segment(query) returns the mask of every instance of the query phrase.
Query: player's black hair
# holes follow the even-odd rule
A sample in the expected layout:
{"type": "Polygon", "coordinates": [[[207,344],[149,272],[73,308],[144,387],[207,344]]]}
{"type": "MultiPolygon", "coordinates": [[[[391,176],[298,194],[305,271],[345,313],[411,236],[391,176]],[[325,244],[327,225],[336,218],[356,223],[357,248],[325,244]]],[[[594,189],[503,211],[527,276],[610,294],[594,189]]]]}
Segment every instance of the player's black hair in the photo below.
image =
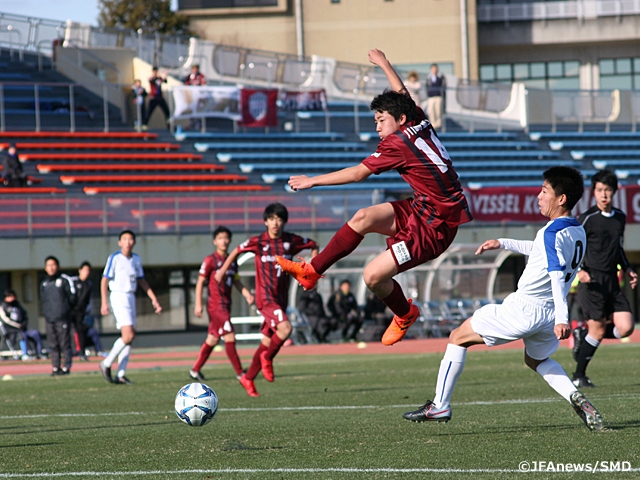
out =
{"type": "Polygon", "coordinates": [[[136,238],[135,234],[133,231],[129,230],[122,230],[119,235],[118,240],[121,240],[122,236],[126,234],[127,234],[131,235],[135,243],[136,238]]]}
{"type": "Polygon", "coordinates": [[[340,281],[340,285],[345,284],[345,283],[351,285],[351,282],[347,279],[343,279],[340,281]]]}
{"type": "Polygon", "coordinates": [[[382,113],[386,111],[397,121],[399,121],[402,114],[406,115],[407,122],[414,120],[416,115],[416,107],[415,103],[408,93],[400,93],[386,88],[385,91],[374,98],[370,104],[370,108],[372,111],[382,113]]]}
{"type": "Polygon", "coordinates": [[[50,255],[45,258],[45,265],[49,260],[53,260],[59,267],[59,261],[55,256],[51,255],[50,255]]]}
{"type": "Polygon", "coordinates": [[[608,169],[604,169],[599,171],[592,176],[591,181],[591,186],[594,191],[596,183],[600,182],[612,188],[615,194],[618,188],[618,180],[616,174],[612,170],[608,169]]]}
{"type": "Polygon", "coordinates": [[[543,173],[543,177],[553,189],[556,195],[566,195],[567,199],[565,207],[568,211],[572,210],[584,193],[584,180],[580,171],[572,167],[562,166],[556,166],[548,169],[543,173]]]}
{"type": "Polygon", "coordinates": [[[89,266],[87,267],[92,268],[91,264],[87,261],[83,261],[80,265],[79,269],[81,269],[85,267],[85,266],[89,266]]]}
{"type": "Polygon", "coordinates": [[[12,296],[17,297],[17,296],[14,290],[12,289],[6,289],[4,292],[4,297],[12,296]]]}
{"type": "Polygon", "coordinates": [[[221,233],[226,233],[229,237],[230,241],[232,238],[232,233],[227,227],[223,226],[218,226],[212,233],[212,238],[214,239],[221,233]]]}
{"type": "Polygon", "coordinates": [[[288,210],[283,204],[279,203],[272,203],[267,206],[264,211],[263,216],[263,220],[265,221],[269,218],[273,216],[277,216],[282,219],[285,223],[288,222],[288,210]]]}

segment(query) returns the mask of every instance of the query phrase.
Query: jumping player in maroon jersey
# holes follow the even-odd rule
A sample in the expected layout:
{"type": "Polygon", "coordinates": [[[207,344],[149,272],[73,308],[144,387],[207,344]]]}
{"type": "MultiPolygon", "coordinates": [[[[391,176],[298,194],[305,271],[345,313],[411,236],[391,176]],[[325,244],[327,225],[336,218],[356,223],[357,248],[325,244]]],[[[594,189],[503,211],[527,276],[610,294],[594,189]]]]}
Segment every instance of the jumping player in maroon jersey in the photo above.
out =
{"type": "Polygon", "coordinates": [[[287,301],[290,279],[288,275],[284,274],[276,262],[276,256],[290,259],[302,250],[311,249],[313,258],[318,252],[318,246],[315,241],[284,231],[288,218],[288,212],[285,206],[279,203],[272,203],[265,208],[263,215],[266,231],[260,235],[250,238],[236,248],[227,258],[224,264],[215,275],[216,279],[221,278],[239,255],[244,252],[251,252],[255,254],[256,283],[255,296],[257,309],[264,318],[261,330],[263,338],[253,357],[251,365],[247,371],[239,380],[249,396],[259,396],[254,383],[255,378],[261,370],[265,379],[270,382],[274,381],[273,367],[272,363],[273,359],[290,335],[292,328],[286,314],[287,301]]]}
{"type": "Polygon", "coordinates": [[[213,349],[219,341],[220,337],[224,338],[225,351],[239,379],[243,374],[242,365],[236,350],[234,329],[230,319],[231,297],[233,284],[242,294],[250,306],[255,298],[239,279],[237,264],[232,262],[220,282],[215,280],[215,273],[224,263],[228,255],[228,249],[232,236],[231,230],[221,225],[213,231],[213,243],[216,248],[215,252],[204,259],[199,271],[199,275],[195,289],[195,305],[194,312],[197,317],[202,317],[203,310],[202,301],[202,294],[205,281],[209,282],[207,311],[209,316],[208,335],[201,347],[197,360],[189,374],[194,379],[202,383],[205,379],[200,370],[209,357],[213,349]]]}
{"type": "Polygon", "coordinates": [[[380,204],[359,210],[334,236],[323,251],[310,262],[293,262],[284,258],[277,258],[279,265],[298,280],[305,290],[313,288],[316,282],[329,267],[352,252],[361,242],[366,234],[375,232],[387,236],[388,249],[366,266],[363,275],[365,283],[396,315],[382,338],[382,344],[391,345],[400,340],[419,315],[419,309],[408,300],[393,277],[398,274],[437,257],[445,251],[453,241],[459,225],[472,220],[468,205],[448,154],[421,108],[417,107],[409,95],[402,81],[382,51],[374,49],[368,53],[370,62],[380,67],[386,75],[391,88],[374,98],[371,104],[378,134],[381,140],[376,151],[358,165],[334,172],[313,177],[291,176],[289,183],[293,190],[303,190],[318,186],[346,184],[361,181],[372,175],[395,169],[414,190],[414,198],[380,204]]]}

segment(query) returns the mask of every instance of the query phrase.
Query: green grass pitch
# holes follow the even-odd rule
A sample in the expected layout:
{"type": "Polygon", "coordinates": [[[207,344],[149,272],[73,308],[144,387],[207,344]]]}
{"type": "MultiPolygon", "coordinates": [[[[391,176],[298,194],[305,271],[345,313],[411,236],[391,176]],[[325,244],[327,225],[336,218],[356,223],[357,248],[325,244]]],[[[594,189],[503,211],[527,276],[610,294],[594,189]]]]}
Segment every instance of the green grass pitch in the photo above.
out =
{"type": "MultiPolygon", "coordinates": [[[[638,478],[640,474],[640,404],[639,345],[602,345],[588,371],[597,388],[584,392],[603,415],[608,430],[590,433],[566,401],[560,398],[540,377],[525,366],[521,350],[468,351],[466,366],[454,395],[452,422],[422,424],[406,422],[401,414],[422,404],[433,392],[441,354],[403,355],[297,356],[275,359],[276,382],[270,385],[258,376],[259,398],[249,398],[237,382],[229,365],[205,366],[206,383],[217,392],[221,406],[212,422],[202,427],[190,427],[180,422],[173,411],[174,394],[189,381],[185,368],[132,370],[129,376],[137,383],[132,386],[109,385],[96,373],[75,373],[68,377],[20,376],[0,384],[0,478],[252,479],[453,478],[586,478],[587,474],[553,473],[556,464],[591,464],[616,461],[631,471],[608,474],[612,478],[638,478]],[[529,462],[530,469],[544,461],[545,472],[520,474],[520,463],[529,462]]],[[[554,356],[569,372],[573,365],[569,350],[563,349],[554,356]]]]}

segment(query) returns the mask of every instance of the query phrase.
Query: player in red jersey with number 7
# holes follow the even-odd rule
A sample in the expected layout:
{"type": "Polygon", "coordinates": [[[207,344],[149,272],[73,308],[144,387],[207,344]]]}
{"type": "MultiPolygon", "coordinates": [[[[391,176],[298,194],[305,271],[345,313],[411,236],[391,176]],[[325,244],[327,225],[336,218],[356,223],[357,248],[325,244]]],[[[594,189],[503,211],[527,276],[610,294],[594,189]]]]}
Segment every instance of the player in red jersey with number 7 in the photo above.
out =
{"type": "Polygon", "coordinates": [[[448,153],[421,108],[415,105],[402,81],[382,51],[374,49],[368,53],[369,61],[383,70],[392,88],[374,98],[371,104],[378,134],[381,140],[376,151],[357,165],[319,176],[292,176],[288,184],[295,190],[305,190],[316,186],[339,185],[361,181],[372,175],[395,169],[415,192],[413,198],[375,205],[359,210],[334,236],[323,251],[309,262],[293,262],[283,258],[276,259],[284,271],[290,273],[306,289],[311,289],[328,268],[354,251],[367,233],[378,233],[387,236],[388,249],[377,257],[366,266],[363,274],[365,283],[396,315],[383,336],[382,343],[388,346],[400,341],[419,315],[419,309],[406,298],[394,276],[437,257],[447,249],[455,237],[459,226],[472,220],[466,199],[448,153]]]}

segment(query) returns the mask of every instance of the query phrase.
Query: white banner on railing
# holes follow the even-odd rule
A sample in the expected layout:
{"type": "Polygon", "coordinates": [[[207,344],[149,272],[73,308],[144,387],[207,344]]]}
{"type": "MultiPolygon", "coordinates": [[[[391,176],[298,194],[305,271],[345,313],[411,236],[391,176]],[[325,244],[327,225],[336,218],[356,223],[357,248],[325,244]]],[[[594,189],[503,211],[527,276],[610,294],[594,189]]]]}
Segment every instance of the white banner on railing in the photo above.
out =
{"type": "Polygon", "coordinates": [[[235,120],[241,120],[241,113],[239,107],[239,89],[234,86],[178,86],[171,89],[174,107],[173,118],[220,117],[235,120]]]}

